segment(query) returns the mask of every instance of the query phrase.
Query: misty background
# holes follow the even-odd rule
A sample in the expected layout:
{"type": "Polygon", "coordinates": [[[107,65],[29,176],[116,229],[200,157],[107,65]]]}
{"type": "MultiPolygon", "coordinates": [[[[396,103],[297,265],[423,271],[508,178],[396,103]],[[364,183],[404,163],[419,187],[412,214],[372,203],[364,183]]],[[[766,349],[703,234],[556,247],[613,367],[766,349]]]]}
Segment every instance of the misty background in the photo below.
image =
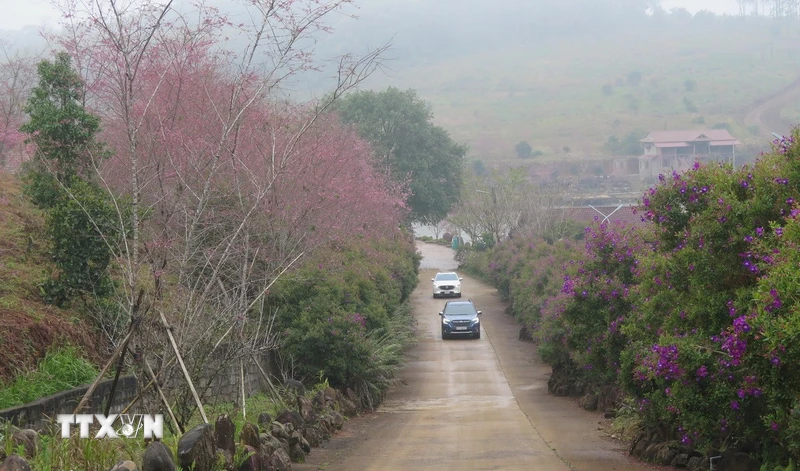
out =
{"type": "MultiPolygon", "coordinates": [[[[713,0],[685,2],[646,0],[433,0],[368,0],[346,9],[332,21],[333,33],[318,37],[315,54],[322,59],[349,53],[357,55],[389,43],[382,73],[375,74],[361,86],[377,90],[391,86],[414,90],[431,105],[435,121],[449,131],[454,139],[468,145],[470,158],[486,163],[512,163],[519,157],[514,146],[525,142],[539,161],[587,158],[622,153],[635,154],[637,137],[651,130],[726,128],[742,143],[743,154],[755,156],[769,144],[772,133],[785,134],[800,120],[800,93],[787,93],[780,107],[754,111],[764,100],[800,87],[800,33],[797,0],[713,0]],[[632,145],[615,147],[608,144],[627,140],[632,145]]],[[[304,100],[323,95],[331,85],[331,69],[299,75],[284,91],[293,99],[304,100]]],[[[3,43],[16,49],[44,50],[37,25],[2,32],[3,43]]],[[[248,19],[228,2],[216,0],[209,3],[229,13],[235,22],[248,19]]],[[[27,8],[40,8],[40,18],[52,27],[55,10],[44,8],[44,2],[32,2],[27,8]]],[[[235,36],[230,47],[237,50],[235,36]]]]}

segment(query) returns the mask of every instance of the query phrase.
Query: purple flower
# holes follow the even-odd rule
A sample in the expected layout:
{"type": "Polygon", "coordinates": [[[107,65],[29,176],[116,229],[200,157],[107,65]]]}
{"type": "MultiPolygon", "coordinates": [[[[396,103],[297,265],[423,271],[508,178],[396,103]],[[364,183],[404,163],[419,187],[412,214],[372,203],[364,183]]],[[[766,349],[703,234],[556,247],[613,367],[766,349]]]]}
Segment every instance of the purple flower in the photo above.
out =
{"type": "Polygon", "coordinates": [[[704,378],[708,376],[708,371],[706,366],[704,365],[703,365],[697,369],[696,374],[699,378],[704,378]]]}
{"type": "Polygon", "coordinates": [[[763,231],[764,231],[763,227],[758,227],[757,229],[756,227],[756,232],[757,236],[761,237],[763,235],[763,231]]]}
{"type": "Polygon", "coordinates": [[[783,228],[779,227],[776,227],[774,231],[775,235],[779,237],[783,235],[783,228]]]}
{"type": "Polygon", "coordinates": [[[731,401],[730,406],[731,409],[734,410],[739,410],[739,406],[740,408],[738,401],[731,401]]]}

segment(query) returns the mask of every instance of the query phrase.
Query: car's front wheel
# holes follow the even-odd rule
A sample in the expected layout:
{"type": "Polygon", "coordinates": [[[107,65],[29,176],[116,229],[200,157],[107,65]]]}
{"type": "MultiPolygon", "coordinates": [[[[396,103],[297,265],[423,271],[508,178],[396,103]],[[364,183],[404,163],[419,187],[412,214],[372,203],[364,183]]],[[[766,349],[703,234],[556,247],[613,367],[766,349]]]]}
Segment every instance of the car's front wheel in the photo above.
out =
{"type": "Polygon", "coordinates": [[[445,331],[443,327],[441,333],[441,337],[444,341],[445,340],[449,338],[447,333],[445,331]]]}
{"type": "Polygon", "coordinates": [[[476,331],[473,336],[475,340],[476,339],[480,339],[481,337],[481,333],[480,329],[476,331]]]}

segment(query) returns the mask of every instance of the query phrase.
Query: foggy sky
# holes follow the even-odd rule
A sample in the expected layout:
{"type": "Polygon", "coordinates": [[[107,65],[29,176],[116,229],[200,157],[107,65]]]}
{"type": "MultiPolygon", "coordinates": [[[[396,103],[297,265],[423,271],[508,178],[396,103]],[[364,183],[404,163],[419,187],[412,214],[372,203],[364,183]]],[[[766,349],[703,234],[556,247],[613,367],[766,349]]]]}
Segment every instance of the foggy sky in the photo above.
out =
{"type": "MultiPolygon", "coordinates": [[[[60,15],[57,9],[52,6],[48,0],[0,0],[0,10],[4,13],[0,18],[0,29],[11,30],[20,30],[27,26],[39,27],[44,26],[53,28],[57,26],[60,15]]],[[[708,10],[718,14],[738,14],[738,8],[735,0],[662,0],[662,6],[667,10],[676,7],[682,7],[693,13],[702,10],[708,10]]],[[[370,12],[388,2],[390,0],[361,0],[356,3],[360,8],[358,14],[366,22],[369,18],[370,12]]],[[[460,0],[427,0],[433,2],[452,3],[455,9],[460,0]]],[[[518,0],[527,3],[532,0],[518,0]]],[[[406,3],[409,0],[397,0],[406,3]]]]}

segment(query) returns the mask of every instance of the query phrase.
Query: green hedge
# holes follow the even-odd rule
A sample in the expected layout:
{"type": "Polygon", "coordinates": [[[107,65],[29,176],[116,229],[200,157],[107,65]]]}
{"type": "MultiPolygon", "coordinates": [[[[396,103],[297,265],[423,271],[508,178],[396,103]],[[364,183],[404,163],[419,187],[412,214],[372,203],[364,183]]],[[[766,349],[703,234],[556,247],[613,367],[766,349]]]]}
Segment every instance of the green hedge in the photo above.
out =
{"type": "Polygon", "coordinates": [[[292,361],[295,375],[311,382],[326,378],[333,387],[352,387],[367,401],[378,402],[402,359],[403,350],[413,339],[413,322],[407,302],[418,281],[419,256],[409,240],[370,242],[360,241],[361,245],[352,244],[322,251],[275,284],[268,297],[268,305],[277,312],[276,326],[282,337],[281,354],[292,361]]]}

